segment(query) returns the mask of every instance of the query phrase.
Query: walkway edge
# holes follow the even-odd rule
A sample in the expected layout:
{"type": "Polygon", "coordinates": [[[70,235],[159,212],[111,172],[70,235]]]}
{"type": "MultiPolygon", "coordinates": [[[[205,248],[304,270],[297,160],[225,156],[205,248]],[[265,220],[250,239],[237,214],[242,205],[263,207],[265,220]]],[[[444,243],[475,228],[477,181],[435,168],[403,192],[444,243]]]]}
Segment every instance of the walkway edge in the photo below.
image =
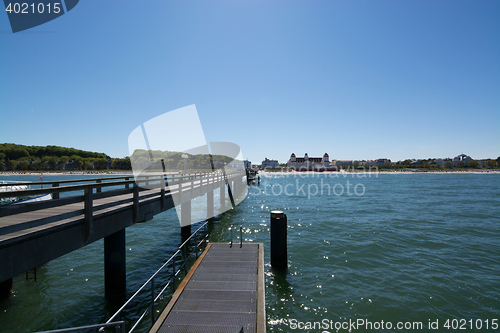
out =
{"type": "MultiPolygon", "coordinates": [[[[259,260],[258,264],[257,285],[257,294],[265,295],[264,260],[264,243],[257,243],[259,248],[258,260],[259,260]]],[[[257,311],[256,315],[257,319],[256,328],[256,333],[265,333],[267,324],[265,306],[265,297],[257,297],[257,311]]]]}
{"type": "Polygon", "coordinates": [[[193,265],[188,273],[184,278],[179,286],[174,293],[171,299],[161,314],[157,319],[155,323],[149,332],[150,333],[157,333],[163,323],[172,309],[188,283],[205,256],[208,252],[211,247],[212,243],[209,243],[204,251],[193,265]]]}

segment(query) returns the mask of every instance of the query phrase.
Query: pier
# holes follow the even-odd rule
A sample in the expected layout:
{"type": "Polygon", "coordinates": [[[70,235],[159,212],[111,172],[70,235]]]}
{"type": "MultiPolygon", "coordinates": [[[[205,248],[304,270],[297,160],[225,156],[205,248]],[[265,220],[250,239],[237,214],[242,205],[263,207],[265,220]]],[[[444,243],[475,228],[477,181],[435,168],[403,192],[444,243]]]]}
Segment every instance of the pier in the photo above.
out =
{"type": "Polygon", "coordinates": [[[51,193],[53,200],[0,207],[0,285],[4,290],[12,287],[12,278],[18,275],[98,240],[104,238],[105,255],[105,284],[106,296],[112,297],[125,294],[126,289],[125,252],[125,229],[136,223],[149,221],[158,213],[174,207],[174,201],[182,206],[181,227],[183,234],[191,234],[191,199],[207,194],[207,214],[214,214],[214,191],[219,189],[221,209],[233,204],[234,200],[243,189],[245,173],[235,173],[209,172],[207,173],[143,176],[136,181],[130,176],[35,183],[24,183],[28,185],[42,185],[51,187],[31,190],[1,192],[0,197],[34,196],[51,193]],[[61,193],[73,192],[62,198],[61,193]],[[87,184],[73,184],[78,182],[87,184]]]}
{"type": "Polygon", "coordinates": [[[150,333],[172,333],[176,332],[191,333],[204,333],[208,332],[233,333],[239,332],[252,333],[264,333],[266,329],[264,277],[263,250],[263,243],[247,243],[229,244],[216,243],[209,245],[195,263],[178,288],[150,331],[150,333]]]}

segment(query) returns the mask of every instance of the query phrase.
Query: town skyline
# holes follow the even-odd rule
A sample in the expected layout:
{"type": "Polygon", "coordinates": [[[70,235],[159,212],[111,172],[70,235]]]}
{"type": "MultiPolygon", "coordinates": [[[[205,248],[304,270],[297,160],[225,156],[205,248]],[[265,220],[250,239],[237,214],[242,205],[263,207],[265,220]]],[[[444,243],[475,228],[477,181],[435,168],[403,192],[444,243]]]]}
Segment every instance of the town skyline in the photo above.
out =
{"type": "MultiPolygon", "coordinates": [[[[56,146],[29,146],[6,143],[0,143],[0,171],[12,171],[61,170],[80,169],[91,170],[114,169],[132,169],[130,158],[119,158],[110,156],[103,152],[97,152],[85,151],[73,148],[56,146]]],[[[303,158],[292,153],[289,159],[285,161],[265,158],[262,162],[245,159],[245,166],[259,165],[263,168],[277,169],[284,166],[295,167],[305,166],[304,162],[320,163],[323,167],[337,166],[341,167],[350,166],[378,166],[385,167],[393,165],[405,165],[409,166],[426,165],[445,167],[467,167],[470,161],[474,161],[472,165],[481,167],[485,166],[494,167],[500,166],[500,156],[483,159],[473,158],[465,154],[460,154],[452,158],[448,157],[417,159],[393,160],[386,158],[373,159],[347,160],[332,158],[327,152],[321,156],[310,156],[306,152],[303,158]],[[297,161],[298,164],[292,163],[297,161]]],[[[181,152],[166,152],[165,164],[173,163],[172,166],[181,161],[181,152]]],[[[148,156],[147,151],[141,150],[140,154],[148,156]]],[[[198,159],[194,154],[192,162],[198,159]]],[[[232,160],[226,155],[225,159],[232,160]]],[[[224,156],[212,155],[222,158],[224,156]]]]}

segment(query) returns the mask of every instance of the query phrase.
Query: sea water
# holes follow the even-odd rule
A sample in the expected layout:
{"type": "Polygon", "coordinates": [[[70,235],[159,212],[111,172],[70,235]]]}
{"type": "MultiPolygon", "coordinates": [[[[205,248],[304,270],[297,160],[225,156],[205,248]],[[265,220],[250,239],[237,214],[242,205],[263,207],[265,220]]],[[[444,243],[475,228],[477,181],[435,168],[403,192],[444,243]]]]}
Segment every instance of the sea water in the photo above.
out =
{"type": "MultiPolygon", "coordinates": [[[[234,209],[212,220],[213,226],[210,242],[229,242],[231,226],[243,227],[245,242],[264,242],[267,330],[271,332],[309,332],[388,331],[392,332],[425,331],[453,331],[462,327],[468,331],[491,332],[500,319],[500,174],[366,174],[362,175],[317,173],[291,176],[281,175],[261,176],[261,184],[251,186],[246,199],[234,209]],[[284,210],[288,220],[288,270],[278,271],[270,266],[270,210],[284,210]]],[[[27,281],[24,274],[14,278],[14,296],[0,301],[0,332],[30,332],[105,322],[113,312],[104,297],[103,244],[101,240],[37,268],[37,282],[27,281]]],[[[181,243],[179,222],[175,210],[171,209],[154,217],[152,221],[127,228],[127,288],[129,296],[161,266],[181,243]]],[[[0,176],[0,180],[38,181],[38,176],[0,176]]],[[[46,181],[79,178],[84,176],[43,176],[46,181]]]]}

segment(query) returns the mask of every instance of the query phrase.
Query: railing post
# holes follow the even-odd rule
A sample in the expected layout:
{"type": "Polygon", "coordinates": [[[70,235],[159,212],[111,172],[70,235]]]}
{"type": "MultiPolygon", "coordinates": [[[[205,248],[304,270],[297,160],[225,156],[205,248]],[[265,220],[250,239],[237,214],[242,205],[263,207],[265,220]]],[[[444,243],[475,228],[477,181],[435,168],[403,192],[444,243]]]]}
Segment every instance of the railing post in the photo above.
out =
{"type": "MultiPolygon", "coordinates": [[[[59,199],[60,197],[59,193],[57,192],[55,193],[53,193],[52,196],[53,199],[59,199]]],[[[57,182],[53,183],[52,184],[52,188],[59,187],[59,183],[57,182]]]]}
{"type": "Polygon", "coordinates": [[[134,182],[133,187],[133,217],[134,223],[137,222],[139,211],[139,188],[136,182],[134,182]]]}
{"type": "MultiPolygon", "coordinates": [[[[101,193],[101,186],[97,185],[99,186],[96,186],[96,193],[101,193]]],[[[99,179],[97,180],[96,181],[97,184],[101,184],[101,180],[99,179]]]]}
{"type": "MultiPolygon", "coordinates": [[[[125,181],[129,181],[131,179],[129,177],[125,177],[125,181]]],[[[125,188],[129,188],[129,183],[127,183],[126,185],[125,183],[125,188]]]]}
{"type": "Polygon", "coordinates": [[[161,176],[161,187],[160,191],[161,199],[160,204],[161,202],[161,210],[163,211],[165,208],[165,180],[163,176],[161,176]]]}
{"type": "Polygon", "coordinates": [[[86,186],[84,192],[84,240],[85,244],[87,244],[91,235],[92,235],[93,229],[93,188],[90,186],[86,186]]]}
{"type": "Polygon", "coordinates": [[[232,225],[230,229],[231,231],[231,235],[230,244],[230,248],[232,248],[233,240],[233,228],[232,225]]]}
{"type": "Polygon", "coordinates": [[[242,226],[240,226],[240,249],[242,246],[243,239],[242,232],[242,226]]]}

